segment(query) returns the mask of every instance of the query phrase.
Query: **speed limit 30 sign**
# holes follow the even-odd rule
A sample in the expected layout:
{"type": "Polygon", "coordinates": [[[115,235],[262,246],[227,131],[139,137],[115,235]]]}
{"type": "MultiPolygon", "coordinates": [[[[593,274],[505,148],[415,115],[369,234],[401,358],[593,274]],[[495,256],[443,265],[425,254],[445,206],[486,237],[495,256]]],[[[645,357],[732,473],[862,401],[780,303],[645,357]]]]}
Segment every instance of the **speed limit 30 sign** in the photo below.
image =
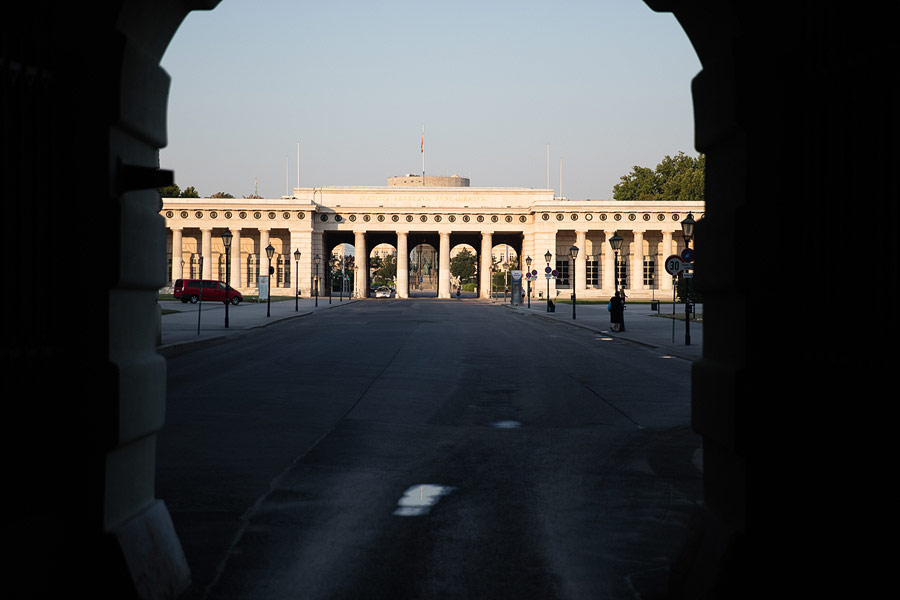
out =
{"type": "Polygon", "coordinates": [[[680,255],[670,255],[665,261],[665,271],[674,277],[683,272],[688,263],[686,263],[680,255]]]}

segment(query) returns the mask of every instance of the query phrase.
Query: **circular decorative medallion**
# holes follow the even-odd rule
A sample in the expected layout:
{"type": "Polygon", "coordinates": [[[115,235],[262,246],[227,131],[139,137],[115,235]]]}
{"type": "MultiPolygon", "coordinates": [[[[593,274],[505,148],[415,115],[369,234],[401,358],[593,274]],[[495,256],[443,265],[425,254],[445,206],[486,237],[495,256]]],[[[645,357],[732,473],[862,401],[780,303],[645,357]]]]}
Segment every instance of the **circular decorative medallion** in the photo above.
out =
{"type": "Polygon", "coordinates": [[[617,213],[617,214],[614,215],[614,220],[619,221],[623,220],[622,219],[622,215],[617,213]]]}
{"type": "Polygon", "coordinates": [[[470,216],[468,215],[464,215],[462,218],[464,222],[468,223],[470,220],[470,216]]]}
{"type": "Polygon", "coordinates": [[[660,221],[664,221],[665,219],[665,215],[661,214],[658,214],[657,216],[657,220],[660,221]]]}
{"type": "Polygon", "coordinates": [[[646,221],[650,221],[651,219],[651,218],[650,214],[644,214],[643,216],[643,220],[646,221]]]}
{"type": "Polygon", "coordinates": [[[406,217],[406,221],[408,222],[412,222],[414,219],[415,218],[411,215],[407,215],[406,217]]]}
{"type": "Polygon", "coordinates": [[[261,217],[261,213],[258,211],[257,211],[253,213],[253,218],[257,220],[259,220],[261,217]]]}
{"type": "Polygon", "coordinates": [[[284,212],[282,216],[284,220],[289,220],[291,216],[289,212],[284,212]]]}
{"type": "Polygon", "coordinates": [[[631,221],[635,221],[636,219],[636,215],[632,214],[629,214],[628,216],[628,220],[631,221]]]}
{"type": "Polygon", "coordinates": [[[557,214],[556,217],[556,218],[558,221],[562,221],[564,218],[565,217],[561,214],[557,214]]]}
{"type": "Polygon", "coordinates": [[[325,214],[321,214],[320,216],[320,220],[324,222],[325,222],[328,220],[328,216],[325,214]]]}
{"type": "Polygon", "coordinates": [[[499,219],[497,215],[493,215],[492,217],[491,215],[491,221],[495,223],[499,221],[499,219]]]}
{"type": "Polygon", "coordinates": [[[215,219],[217,218],[218,214],[216,211],[211,211],[210,214],[210,218],[215,219]]]}
{"type": "Polygon", "coordinates": [[[593,219],[593,215],[589,213],[585,215],[585,219],[588,221],[590,221],[593,219]]]}
{"type": "Polygon", "coordinates": [[[448,220],[452,223],[456,221],[456,216],[454,215],[450,215],[448,218],[448,220]]]}
{"type": "Polygon", "coordinates": [[[233,215],[231,211],[226,211],[224,214],[225,218],[227,219],[231,219],[233,215]]]}
{"type": "Polygon", "coordinates": [[[371,216],[367,214],[363,216],[363,221],[365,222],[369,222],[371,218],[371,216]]]}
{"type": "Polygon", "coordinates": [[[247,217],[247,213],[246,211],[243,211],[239,212],[239,218],[242,219],[246,219],[247,217]]]}
{"type": "Polygon", "coordinates": [[[574,213],[571,216],[571,220],[576,221],[574,220],[578,220],[578,215],[574,213]]]}
{"type": "Polygon", "coordinates": [[[357,216],[355,214],[349,216],[349,220],[352,222],[354,222],[357,220],[357,216]]]}
{"type": "Polygon", "coordinates": [[[184,219],[188,218],[188,214],[190,214],[186,211],[181,211],[180,216],[184,219]]]}
{"type": "Polygon", "coordinates": [[[519,221],[520,223],[524,223],[527,221],[527,217],[523,215],[519,217],[519,221]]]}
{"type": "Polygon", "coordinates": [[[302,220],[303,219],[305,219],[305,213],[303,212],[298,212],[298,218],[302,220]]]}
{"type": "Polygon", "coordinates": [[[277,215],[276,214],[275,212],[269,212],[267,216],[268,216],[269,219],[275,219],[277,215]]]}
{"type": "Polygon", "coordinates": [[[482,215],[478,215],[476,219],[479,223],[484,222],[484,216],[482,215]]]}
{"type": "Polygon", "coordinates": [[[549,214],[544,213],[543,215],[542,213],[541,219],[545,221],[549,220],[549,214]]]}
{"type": "Polygon", "coordinates": [[[334,216],[334,220],[337,222],[341,222],[342,220],[342,216],[339,214],[338,214],[334,216]]]}
{"type": "Polygon", "coordinates": [[[420,221],[422,222],[426,222],[427,220],[427,216],[425,215],[421,215],[420,217],[420,221]]]}
{"type": "Polygon", "coordinates": [[[512,216],[508,215],[505,218],[505,220],[507,223],[511,223],[513,220],[512,216]]]}
{"type": "Polygon", "coordinates": [[[166,217],[169,218],[173,218],[174,216],[174,212],[170,210],[166,212],[166,217]]]}
{"type": "Polygon", "coordinates": [[[202,219],[203,217],[203,213],[200,211],[196,211],[195,213],[195,217],[199,219],[202,219]]]}
{"type": "Polygon", "coordinates": [[[391,218],[393,222],[398,222],[399,220],[399,215],[395,215],[397,214],[394,215],[393,214],[391,218]]]}
{"type": "Polygon", "coordinates": [[[441,222],[442,220],[442,216],[440,215],[435,215],[434,218],[435,222],[441,222]]]}
{"type": "Polygon", "coordinates": [[[377,219],[379,222],[384,222],[385,218],[384,215],[379,215],[378,214],[377,219]]]}
{"type": "Polygon", "coordinates": [[[678,221],[680,218],[681,217],[677,214],[673,214],[672,216],[672,220],[674,221],[678,221]]]}
{"type": "Polygon", "coordinates": [[[603,213],[599,215],[600,220],[602,221],[606,221],[608,217],[607,214],[603,213]]]}

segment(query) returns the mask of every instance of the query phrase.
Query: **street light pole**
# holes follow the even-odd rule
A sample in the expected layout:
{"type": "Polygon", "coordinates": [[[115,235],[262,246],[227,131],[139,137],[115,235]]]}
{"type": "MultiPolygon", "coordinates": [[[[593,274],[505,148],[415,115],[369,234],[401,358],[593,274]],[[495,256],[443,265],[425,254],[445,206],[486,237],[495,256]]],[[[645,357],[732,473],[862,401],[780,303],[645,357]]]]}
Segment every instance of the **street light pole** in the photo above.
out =
{"type": "Polygon", "coordinates": [[[572,303],[572,317],[574,321],[576,318],[576,295],[575,284],[576,280],[575,265],[575,260],[577,257],[579,250],[574,244],[570,249],[570,255],[572,259],[572,291],[571,295],[572,303]]]}
{"type": "Polygon", "coordinates": [[[270,317],[271,298],[273,285],[271,280],[274,269],[271,263],[275,249],[270,243],[266,248],[266,252],[268,260],[268,275],[267,308],[267,317],[270,317]]]}
{"type": "Polygon", "coordinates": [[[222,235],[222,239],[225,250],[225,263],[226,267],[225,288],[225,320],[224,327],[229,329],[229,309],[230,299],[228,295],[230,276],[230,249],[233,236],[228,228],[222,235]]]}
{"type": "MultiPolygon", "coordinates": [[[[549,284],[550,279],[549,275],[550,273],[549,269],[545,275],[547,282],[547,311],[549,314],[551,305],[550,302],[550,293],[549,284]]],[[[552,255],[549,250],[544,255],[547,264],[548,270],[550,266],[550,262],[552,255]]]]}
{"type": "Polygon", "coordinates": [[[315,255],[314,261],[316,266],[315,287],[315,307],[319,306],[318,305],[319,287],[319,265],[321,259],[319,255],[315,255]]]}
{"type": "MultiPolygon", "coordinates": [[[[691,341],[690,332],[690,324],[692,307],[690,304],[690,277],[685,277],[685,345],[690,345],[691,341]]],[[[683,235],[685,242],[686,248],[690,249],[690,243],[694,233],[695,222],[690,211],[688,217],[681,223],[683,235]]]]}
{"type": "Polygon", "coordinates": [[[299,260],[301,256],[301,253],[298,248],[294,253],[295,263],[296,267],[295,286],[295,312],[299,311],[298,310],[299,304],[299,260]]]}
{"type": "Polygon", "coordinates": [[[528,270],[527,281],[527,306],[530,310],[530,302],[531,280],[532,279],[531,272],[531,268],[532,260],[529,255],[526,259],[526,265],[528,270]]]}

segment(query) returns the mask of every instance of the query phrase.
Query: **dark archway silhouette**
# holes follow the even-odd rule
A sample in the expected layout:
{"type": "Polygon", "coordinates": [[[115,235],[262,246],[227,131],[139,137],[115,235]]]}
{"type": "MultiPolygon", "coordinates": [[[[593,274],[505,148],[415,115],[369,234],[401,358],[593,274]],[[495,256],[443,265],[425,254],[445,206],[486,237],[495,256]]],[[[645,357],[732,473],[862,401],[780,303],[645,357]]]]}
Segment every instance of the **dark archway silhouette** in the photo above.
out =
{"type": "MultiPolygon", "coordinates": [[[[654,11],[672,10],[696,49],[703,68],[693,82],[697,149],[707,155],[707,213],[696,232],[697,280],[705,301],[704,358],[693,367],[693,427],[704,439],[705,506],[672,580],[673,597],[736,597],[755,580],[766,589],[810,586],[815,570],[782,583],[795,555],[838,556],[824,566],[833,580],[851,561],[835,542],[834,521],[858,498],[875,499],[857,487],[872,456],[883,449],[872,434],[864,452],[848,459],[844,435],[877,426],[885,398],[869,392],[888,380],[890,353],[881,344],[896,341],[898,157],[897,45],[887,17],[872,9],[704,0],[644,0],[654,11]],[[866,323],[847,303],[885,302],[885,313],[866,323]],[[828,523],[805,516],[812,500],[832,508],[828,523]],[[836,481],[833,466],[848,463],[846,474],[836,481]]],[[[62,3],[35,0],[23,8],[5,8],[0,49],[0,97],[6,299],[3,328],[8,469],[6,479],[14,596],[61,597],[81,588],[101,597],[174,598],[184,589],[189,574],[166,508],[154,495],[155,433],[164,425],[165,361],[155,353],[156,291],[165,280],[165,241],[156,188],[171,183],[173,174],[158,170],[158,148],[165,146],[168,77],[158,66],[165,48],[189,10],[214,8],[217,1],[62,3]]]]}

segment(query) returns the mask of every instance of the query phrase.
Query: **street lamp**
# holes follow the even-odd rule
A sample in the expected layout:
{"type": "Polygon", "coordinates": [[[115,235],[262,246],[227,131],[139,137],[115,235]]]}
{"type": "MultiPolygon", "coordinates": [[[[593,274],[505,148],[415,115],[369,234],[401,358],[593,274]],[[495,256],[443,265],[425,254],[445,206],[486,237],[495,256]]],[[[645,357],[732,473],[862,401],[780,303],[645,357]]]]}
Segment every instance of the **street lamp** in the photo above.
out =
{"type": "Polygon", "coordinates": [[[551,305],[549,283],[550,281],[550,262],[552,255],[548,249],[544,256],[548,269],[546,274],[547,286],[547,312],[550,312],[550,307],[551,305]]]}
{"type": "Polygon", "coordinates": [[[615,278],[614,291],[618,291],[618,285],[619,265],[618,254],[623,242],[623,238],[620,237],[617,232],[608,240],[615,254],[615,265],[614,272],[615,278]]]}
{"type": "Polygon", "coordinates": [[[356,297],[357,290],[356,284],[358,280],[358,273],[359,269],[358,265],[354,264],[353,271],[354,275],[353,277],[353,281],[354,297],[356,297]]]}
{"type": "Polygon", "coordinates": [[[301,256],[301,252],[297,249],[293,254],[295,261],[296,270],[295,283],[295,312],[299,311],[298,310],[299,300],[299,261],[301,256]]]}
{"type": "MultiPolygon", "coordinates": [[[[690,301],[690,277],[685,276],[685,345],[690,345],[691,341],[690,334],[690,324],[692,308],[690,301]]],[[[689,249],[691,240],[693,238],[695,223],[691,212],[689,212],[688,217],[682,221],[681,225],[686,247],[689,249]]]]}
{"type": "Polygon", "coordinates": [[[315,306],[318,307],[319,283],[319,265],[321,259],[319,255],[315,255],[314,261],[316,266],[315,287],[315,306]]]}
{"type": "Polygon", "coordinates": [[[272,289],[272,274],[275,273],[271,263],[275,249],[270,243],[265,249],[268,261],[268,273],[269,275],[268,280],[267,303],[267,317],[269,317],[270,313],[272,289]]]}
{"type": "Polygon", "coordinates": [[[230,249],[233,236],[228,228],[222,235],[222,240],[225,250],[225,264],[226,268],[225,285],[225,322],[224,327],[229,329],[229,309],[230,299],[228,295],[230,276],[229,270],[230,266],[230,249]]]}
{"type": "Polygon", "coordinates": [[[575,274],[575,260],[577,257],[579,250],[574,244],[570,249],[569,253],[571,257],[572,261],[572,281],[571,286],[572,294],[571,292],[572,306],[572,317],[574,321],[576,317],[576,296],[575,283],[576,279],[575,274]]]}
{"type": "Polygon", "coordinates": [[[525,260],[528,271],[527,282],[527,306],[530,310],[530,301],[531,279],[532,279],[531,274],[531,268],[532,260],[529,255],[525,260]]]}

